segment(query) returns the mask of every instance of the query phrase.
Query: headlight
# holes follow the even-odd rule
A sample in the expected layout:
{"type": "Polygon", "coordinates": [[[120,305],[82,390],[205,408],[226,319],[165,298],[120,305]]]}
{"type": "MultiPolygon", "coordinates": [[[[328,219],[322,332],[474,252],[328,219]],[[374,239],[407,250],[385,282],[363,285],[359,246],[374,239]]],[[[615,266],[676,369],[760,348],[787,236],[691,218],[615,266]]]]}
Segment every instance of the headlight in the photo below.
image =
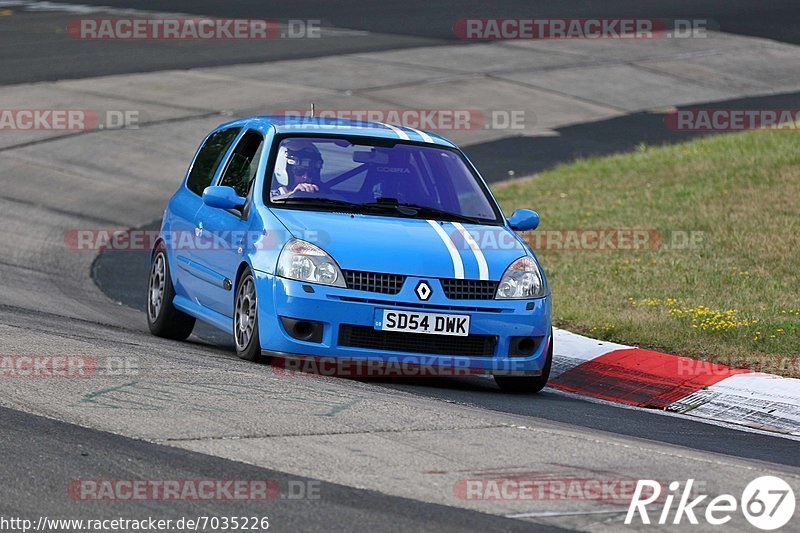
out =
{"type": "Polygon", "coordinates": [[[496,299],[527,299],[545,297],[545,290],[543,278],[536,263],[533,258],[527,256],[515,260],[506,270],[502,277],[496,293],[496,299]]]}
{"type": "Polygon", "coordinates": [[[279,258],[277,268],[277,275],[290,279],[301,281],[341,287],[347,286],[339,268],[331,257],[325,252],[314,244],[298,239],[291,239],[284,247],[279,258]]]}

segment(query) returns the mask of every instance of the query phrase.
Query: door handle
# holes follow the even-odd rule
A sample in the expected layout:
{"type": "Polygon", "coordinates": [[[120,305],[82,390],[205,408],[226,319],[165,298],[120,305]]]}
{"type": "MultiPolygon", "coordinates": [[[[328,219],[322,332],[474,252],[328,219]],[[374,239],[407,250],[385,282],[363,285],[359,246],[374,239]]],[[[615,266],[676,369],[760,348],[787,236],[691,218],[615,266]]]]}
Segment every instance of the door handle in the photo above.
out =
{"type": "Polygon", "coordinates": [[[203,223],[201,222],[199,222],[197,227],[195,229],[195,234],[198,238],[202,236],[203,232],[203,223]]]}

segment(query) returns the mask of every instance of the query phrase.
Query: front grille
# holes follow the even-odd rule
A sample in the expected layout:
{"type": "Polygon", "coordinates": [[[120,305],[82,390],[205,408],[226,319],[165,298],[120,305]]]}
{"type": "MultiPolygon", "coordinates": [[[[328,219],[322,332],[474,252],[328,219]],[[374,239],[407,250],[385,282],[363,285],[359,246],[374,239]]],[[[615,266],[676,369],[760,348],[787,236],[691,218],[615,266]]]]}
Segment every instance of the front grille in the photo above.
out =
{"type": "Polygon", "coordinates": [[[441,279],[440,281],[447,299],[460,300],[489,300],[494,299],[499,282],[495,281],[481,280],[455,279],[441,279]]]}
{"type": "Polygon", "coordinates": [[[398,294],[401,290],[406,277],[402,275],[380,273],[347,270],[343,271],[347,288],[355,290],[373,292],[394,295],[398,294]]]}
{"type": "Polygon", "coordinates": [[[487,335],[450,336],[376,330],[372,327],[351,325],[340,325],[339,334],[339,345],[344,346],[369,349],[380,351],[394,351],[414,353],[460,356],[493,356],[497,342],[497,336],[487,335]]]}

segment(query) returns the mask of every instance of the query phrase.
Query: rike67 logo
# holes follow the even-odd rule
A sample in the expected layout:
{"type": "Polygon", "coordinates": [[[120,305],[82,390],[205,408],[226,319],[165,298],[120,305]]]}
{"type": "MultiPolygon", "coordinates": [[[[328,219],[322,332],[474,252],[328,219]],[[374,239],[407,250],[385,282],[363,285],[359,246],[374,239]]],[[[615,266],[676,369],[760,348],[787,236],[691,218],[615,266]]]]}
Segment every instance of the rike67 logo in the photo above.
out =
{"type": "Polygon", "coordinates": [[[659,482],[652,480],[639,480],[625,518],[624,524],[631,525],[637,517],[642,524],[675,525],[683,523],[684,518],[690,524],[699,525],[698,516],[705,519],[705,523],[716,526],[727,524],[732,518],[734,513],[740,511],[751,525],[762,530],[775,530],[787,524],[793,516],[796,503],[794,492],[789,484],[782,479],[774,476],[762,476],[752,481],[745,487],[740,499],[730,494],[721,494],[706,502],[704,512],[700,512],[701,504],[710,497],[706,494],[695,495],[692,491],[694,480],[689,478],[681,490],[681,483],[675,480],[669,484],[667,493],[662,495],[662,487],[659,482]],[[677,499],[677,503],[673,511],[673,504],[677,499]],[[656,511],[651,519],[650,512],[656,511]],[[647,507],[657,502],[657,506],[647,507]],[[663,507],[655,508],[660,506],[663,500],[663,507]]]}

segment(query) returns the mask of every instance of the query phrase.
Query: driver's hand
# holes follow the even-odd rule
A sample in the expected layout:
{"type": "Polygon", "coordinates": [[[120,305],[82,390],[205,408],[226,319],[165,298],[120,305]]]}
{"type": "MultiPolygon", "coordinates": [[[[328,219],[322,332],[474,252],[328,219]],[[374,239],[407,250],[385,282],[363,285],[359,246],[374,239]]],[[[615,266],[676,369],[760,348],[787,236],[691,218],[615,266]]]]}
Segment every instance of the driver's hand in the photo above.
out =
{"type": "Polygon", "coordinates": [[[311,183],[301,183],[296,186],[292,192],[315,192],[319,191],[319,187],[315,184],[311,183]]]}

